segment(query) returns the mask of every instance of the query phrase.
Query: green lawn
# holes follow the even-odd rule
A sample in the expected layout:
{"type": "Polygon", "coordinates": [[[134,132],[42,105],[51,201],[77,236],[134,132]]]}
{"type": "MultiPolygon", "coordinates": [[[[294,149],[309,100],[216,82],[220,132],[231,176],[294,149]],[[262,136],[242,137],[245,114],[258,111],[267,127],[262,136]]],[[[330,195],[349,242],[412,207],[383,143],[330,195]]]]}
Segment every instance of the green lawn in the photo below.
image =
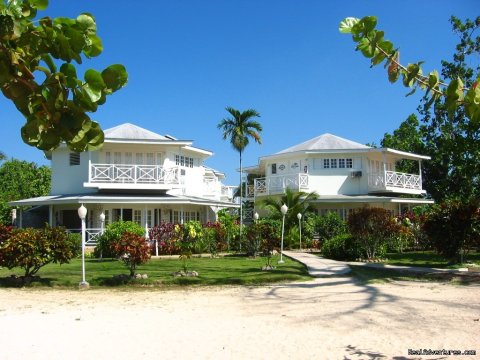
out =
{"type": "MultiPolygon", "coordinates": [[[[146,264],[139,267],[137,273],[148,274],[148,279],[130,280],[127,285],[138,286],[210,285],[255,284],[264,284],[287,281],[303,281],[311,279],[304,265],[285,257],[285,264],[277,265],[278,258],[274,257],[272,263],[276,266],[275,270],[262,272],[261,268],[265,263],[265,258],[252,259],[238,256],[228,256],[218,258],[193,258],[189,260],[188,270],[194,270],[199,273],[199,277],[173,277],[172,273],[181,269],[181,262],[177,259],[152,259],[146,264]]],[[[42,268],[37,274],[40,278],[32,282],[31,286],[72,287],[77,287],[81,279],[81,259],[74,259],[68,264],[59,265],[55,264],[50,264],[42,268]]],[[[129,275],[128,269],[119,260],[108,260],[100,261],[96,259],[86,259],[86,279],[92,287],[105,286],[120,286],[125,285],[122,280],[113,276],[122,274],[129,275]]],[[[22,275],[21,269],[15,269],[9,270],[4,268],[0,270],[0,287],[19,285],[10,279],[10,275],[14,274],[18,276],[22,275]]]]}
{"type": "MultiPolygon", "coordinates": [[[[464,266],[466,264],[459,264],[451,265],[448,260],[446,260],[439,255],[432,251],[427,251],[423,252],[419,251],[418,252],[388,253],[386,257],[389,259],[384,263],[393,265],[410,266],[426,267],[443,268],[456,268],[464,266]]],[[[465,262],[469,261],[475,263],[480,264],[480,252],[471,252],[464,261],[465,262]]]]}

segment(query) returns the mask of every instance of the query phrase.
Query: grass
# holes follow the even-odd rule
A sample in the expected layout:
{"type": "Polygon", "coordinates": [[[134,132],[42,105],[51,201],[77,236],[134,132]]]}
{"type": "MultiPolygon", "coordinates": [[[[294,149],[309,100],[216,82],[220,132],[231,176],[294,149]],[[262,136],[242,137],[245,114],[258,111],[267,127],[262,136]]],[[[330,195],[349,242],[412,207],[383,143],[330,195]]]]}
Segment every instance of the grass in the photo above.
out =
{"type": "MultiPolygon", "coordinates": [[[[236,256],[227,256],[219,258],[193,258],[188,261],[188,270],[194,270],[199,273],[199,277],[173,277],[171,274],[181,269],[181,262],[177,259],[153,259],[138,268],[137,273],[148,275],[148,279],[127,280],[114,276],[123,274],[128,275],[129,271],[119,260],[108,260],[86,259],[86,278],[91,287],[114,286],[171,286],[194,285],[256,285],[290,281],[303,281],[311,279],[304,265],[285,257],[285,263],[276,267],[273,271],[261,271],[261,267],[266,263],[264,258],[251,259],[246,257],[236,256]]],[[[68,265],[48,264],[37,272],[38,277],[29,286],[66,287],[77,287],[81,279],[81,259],[73,259],[68,265]]],[[[22,270],[18,268],[10,270],[3,268],[0,272],[0,287],[19,286],[18,282],[10,275],[23,276],[22,270]]],[[[278,260],[275,256],[272,263],[276,264],[278,260]]]]}
{"type": "MultiPolygon", "coordinates": [[[[390,265],[411,266],[422,267],[445,268],[457,268],[462,267],[466,264],[450,264],[449,261],[432,251],[426,251],[424,252],[418,251],[414,252],[394,253],[388,253],[386,257],[389,259],[385,263],[390,265]]],[[[480,265],[480,252],[471,252],[464,260],[464,262],[470,261],[480,265]]]]}

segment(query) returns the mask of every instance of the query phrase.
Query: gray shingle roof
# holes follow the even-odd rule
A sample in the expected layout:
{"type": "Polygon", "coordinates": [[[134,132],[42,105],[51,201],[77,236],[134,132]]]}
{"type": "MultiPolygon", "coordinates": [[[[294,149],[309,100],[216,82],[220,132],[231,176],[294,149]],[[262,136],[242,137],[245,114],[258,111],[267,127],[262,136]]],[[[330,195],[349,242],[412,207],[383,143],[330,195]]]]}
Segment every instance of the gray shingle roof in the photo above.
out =
{"type": "Polygon", "coordinates": [[[166,137],[132,124],[130,123],[125,123],[109,129],[104,130],[105,138],[108,139],[114,139],[137,140],[171,140],[166,137]]]}
{"type": "Polygon", "coordinates": [[[288,148],[281,151],[276,154],[278,154],[301,151],[310,151],[333,150],[338,150],[361,149],[368,149],[371,147],[350,140],[346,139],[327,133],[326,133],[297,145],[288,148]]]}

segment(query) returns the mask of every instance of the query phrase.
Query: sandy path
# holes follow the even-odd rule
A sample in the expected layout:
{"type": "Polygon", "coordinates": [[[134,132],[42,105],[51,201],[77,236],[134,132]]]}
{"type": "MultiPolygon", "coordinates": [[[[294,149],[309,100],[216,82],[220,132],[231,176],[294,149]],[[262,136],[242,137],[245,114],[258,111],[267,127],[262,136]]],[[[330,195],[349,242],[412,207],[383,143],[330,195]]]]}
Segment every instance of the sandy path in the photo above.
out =
{"type": "Polygon", "coordinates": [[[480,358],[480,286],[460,286],[432,283],[419,283],[401,282],[366,286],[353,283],[350,278],[317,279],[311,282],[261,287],[231,287],[167,291],[153,290],[132,291],[104,290],[74,291],[1,289],[0,294],[0,359],[262,359],[463,359],[480,358]],[[408,356],[408,349],[430,349],[477,350],[477,356],[408,356]]]}

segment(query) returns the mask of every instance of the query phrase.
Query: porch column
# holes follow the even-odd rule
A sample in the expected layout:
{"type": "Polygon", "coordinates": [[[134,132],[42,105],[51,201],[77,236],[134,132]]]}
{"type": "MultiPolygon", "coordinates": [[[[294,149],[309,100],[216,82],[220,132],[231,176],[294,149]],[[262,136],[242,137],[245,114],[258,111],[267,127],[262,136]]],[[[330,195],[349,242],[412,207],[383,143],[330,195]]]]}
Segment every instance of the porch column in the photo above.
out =
{"type": "Polygon", "coordinates": [[[386,153],[382,152],[382,156],[383,170],[384,185],[386,188],[387,184],[387,177],[386,170],[387,172],[386,165],[386,159],[385,154],[386,153]]]}
{"type": "Polygon", "coordinates": [[[89,157],[88,162],[88,182],[92,181],[91,180],[91,151],[89,151],[88,154],[89,157]]]}
{"type": "Polygon", "coordinates": [[[421,160],[418,161],[419,167],[419,182],[420,190],[423,189],[422,174],[422,169],[421,160]]]}
{"type": "Polygon", "coordinates": [[[49,205],[49,226],[52,227],[53,227],[53,205],[49,205]]]}

